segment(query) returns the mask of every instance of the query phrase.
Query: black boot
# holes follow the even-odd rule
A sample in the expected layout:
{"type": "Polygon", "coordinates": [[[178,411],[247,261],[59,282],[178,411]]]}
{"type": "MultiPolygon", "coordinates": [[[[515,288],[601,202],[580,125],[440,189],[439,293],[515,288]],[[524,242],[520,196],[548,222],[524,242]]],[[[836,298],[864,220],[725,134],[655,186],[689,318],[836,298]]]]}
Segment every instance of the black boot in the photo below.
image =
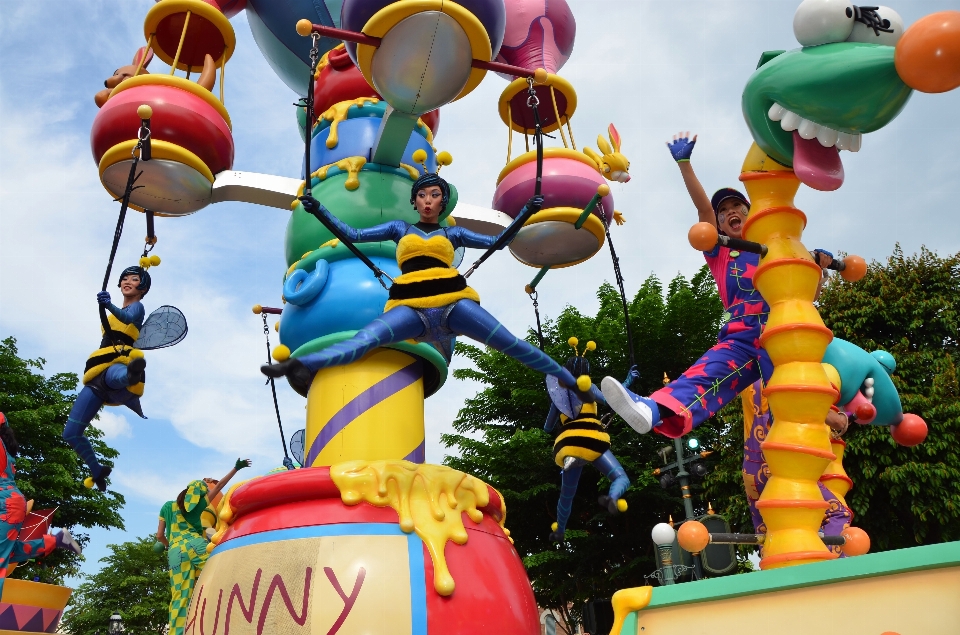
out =
{"type": "Polygon", "coordinates": [[[615,514],[619,513],[619,510],[616,502],[618,501],[607,495],[602,495],[598,497],[598,504],[603,507],[611,514],[615,514]]]}
{"type": "Polygon", "coordinates": [[[296,359],[292,358],[275,364],[263,364],[260,368],[262,373],[268,377],[275,378],[286,376],[292,387],[300,394],[306,395],[314,375],[303,363],[296,359]]]}
{"type": "Polygon", "coordinates": [[[112,472],[112,468],[104,465],[101,469],[100,474],[93,479],[95,485],[100,492],[105,492],[107,489],[107,485],[106,480],[112,472]]]}
{"type": "Polygon", "coordinates": [[[564,539],[564,532],[558,531],[552,531],[549,535],[549,539],[554,542],[562,542],[564,539]]]}
{"type": "Polygon", "coordinates": [[[132,386],[144,381],[144,372],[146,364],[146,360],[140,356],[131,360],[127,365],[127,385],[132,386]]]}

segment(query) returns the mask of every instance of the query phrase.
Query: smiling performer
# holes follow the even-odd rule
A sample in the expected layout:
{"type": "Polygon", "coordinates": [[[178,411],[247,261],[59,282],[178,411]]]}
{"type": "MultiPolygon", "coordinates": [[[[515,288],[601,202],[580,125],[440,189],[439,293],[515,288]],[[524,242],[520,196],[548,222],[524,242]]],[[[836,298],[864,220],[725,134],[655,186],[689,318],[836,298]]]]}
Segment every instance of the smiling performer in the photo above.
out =
{"type": "MultiPolygon", "coordinates": [[[[537,348],[513,335],[479,304],[479,296],[452,265],[456,248],[464,247],[485,249],[494,246],[499,237],[482,235],[460,227],[440,227],[439,220],[449,200],[450,188],[444,179],[433,173],[425,173],[412,186],[411,201],[421,219],[416,225],[397,220],[364,229],[356,229],[342,222],[311,196],[301,197],[304,209],[309,213],[336,226],[348,240],[359,243],[390,240],[397,244],[397,261],[402,274],[394,280],[383,314],[364,327],[352,338],[312,354],[261,367],[263,374],[273,377],[287,376],[298,385],[308,386],[319,369],[356,362],[375,348],[410,339],[433,344],[448,360],[452,357],[454,337],[464,335],[513,357],[530,368],[555,377],[565,386],[576,389],[576,380],[570,372],[537,348]]],[[[544,199],[534,196],[526,205],[539,209],[544,199]]],[[[524,219],[522,210],[517,218],[524,219]]],[[[512,225],[503,231],[511,232],[512,225]]]]}
{"type": "Polygon", "coordinates": [[[84,386],[74,402],[63,433],[63,438],[80,456],[92,471],[89,486],[95,484],[100,491],[106,491],[106,480],[112,468],[100,465],[92,446],[83,433],[103,405],[124,405],[145,419],[138,398],[143,394],[146,362],[141,351],[134,347],[144,323],[145,313],[141,300],[149,291],[151,284],[150,274],[141,266],[132,266],[123,270],[118,283],[123,299],[123,307],[112,305],[110,292],[102,291],[97,293],[97,302],[107,309],[110,332],[104,334],[100,347],[89,356],[82,379],[84,386]]]}
{"type": "MultiPolygon", "coordinates": [[[[601,381],[601,389],[609,405],[637,431],[644,434],[653,428],[672,439],[686,434],[731,401],[745,388],[758,380],[766,381],[772,373],[772,363],[760,343],[760,335],[770,309],[751,281],[761,256],[718,245],[712,250],[703,254],[714,277],[725,311],[717,345],[709,350],[677,379],[647,398],[636,395],[610,376],[601,381]]],[[[680,170],[689,194],[698,211],[700,221],[714,225],[720,233],[735,238],[741,238],[741,229],[751,206],[745,195],[733,188],[722,188],[709,198],[693,170],[690,159],[697,138],[681,132],[667,145],[680,170]]],[[[832,261],[829,252],[817,250],[814,256],[825,269],[832,261]]]]}

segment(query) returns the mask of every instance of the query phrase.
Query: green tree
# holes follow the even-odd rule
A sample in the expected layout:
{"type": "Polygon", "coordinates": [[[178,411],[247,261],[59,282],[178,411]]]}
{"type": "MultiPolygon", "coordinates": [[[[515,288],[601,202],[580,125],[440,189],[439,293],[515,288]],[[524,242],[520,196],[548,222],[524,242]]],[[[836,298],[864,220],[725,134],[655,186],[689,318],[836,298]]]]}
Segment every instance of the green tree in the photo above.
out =
{"type": "MultiPolygon", "coordinates": [[[[120,494],[110,491],[105,494],[93,489],[86,489],[82,482],[87,473],[82,461],[61,437],[78,382],[77,375],[70,373],[57,374],[48,378],[41,374],[45,363],[43,359],[20,359],[14,337],[10,337],[0,342],[0,409],[8,418],[20,445],[20,452],[16,460],[16,483],[28,501],[33,498],[35,509],[57,509],[52,524],[74,531],[78,527],[124,528],[120,512],[124,502],[120,494]]],[[[61,584],[66,575],[77,575],[82,557],[64,550],[59,550],[38,562],[22,564],[15,571],[12,577],[30,579],[37,577],[46,582],[61,584]]],[[[108,466],[118,453],[103,442],[99,430],[91,426],[87,431],[95,449],[108,466]]],[[[88,537],[76,531],[75,535],[81,544],[86,544],[88,537]]]]}
{"type": "MultiPolygon", "coordinates": [[[[925,248],[913,256],[904,256],[899,246],[885,262],[872,262],[864,279],[854,284],[835,276],[825,287],[818,305],[822,317],[835,336],[852,342],[869,351],[883,349],[893,354],[898,364],[893,377],[905,411],[924,417],[930,431],[924,443],[912,449],[895,444],[886,426],[852,426],[847,433],[844,465],[855,486],[846,498],[855,514],[854,524],[865,529],[871,538],[873,552],[960,539],[960,411],[960,389],[957,366],[960,350],[960,253],[941,258],[925,248]]],[[[719,462],[707,479],[707,492],[732,525],[750,531],[752,527],[740,476],[742,456],[742,412],[739,399],[719,413],[731,432],[717,441],[719,462]]]]}
{"type": "Polygon", "coordinates": [[[136,540],[108,546],[110,553],[99,561],[105,565],[97,573],[87,576],[84,582],[74,591],[69,607],[60,626],[70,635],[95,635],[104,631],[110,616],[117,611],[123,619],[126,632],[163,634],[167,625],[171,595],[165,554],[153,552],[154,536],[147,536],[136,540]]]}
{"type": "MultiPolygon", "coordinates": [[[[542,430],[549,403],[542,375],[497,352],[459,343],[456,351],[470,359],[477,368],[454,371],[457,378],[480,381],[487,386],[467,402],[453,424],[457,434],[444,435],[441,440],[458,455],[446,457],[445,464],[479,477],[502,492],[508,503],[507,524],[531,579],[539,604],[559,611],[570,626],[579,619],[579,610],[587,599],[609,597],[617,589],[645,584],[644,576],[655,569],[652,541],[646,539],[652,526],[668,517],[683,518],[680,490],[663,491],[651,471],[662,462],[656,451],[666,443],[657,435],[638,435],[617,417],[610,426],[612,449],[633,481],[625,496],[629,506],[627,513],[610,516],[596,504],[610,483],[591,467],[584,469],[563,545],[549,542],[550,525],[555,519],[561,477],[552,457],[553,437],[542,430]]],[[[715,343],[722,307],[706,266],[689,281],[678,275],[665,292],[656,277],[648,277],[628,307],[635,340],[636,362],[642,375],[634,389],[645,395],[661,386],[664,373],[674,378],[715,343]]],[[[567,343],[569,337],[595,341],[598,349],[588,355],[595,383],[607,374],[622,379],[629,368],[629,357],[621,298],[611,285],[605,283],[598,291],[600,306],[596,316],[587,316],[570,306],[543,327],[546,353],[562,361],[574,353],[567,343]]],[[[714,423],[699,428],[710,440],[719,434],[714,423]]],[[[527,341],[536,342],[536,334],[530,331],[527,341]]]]}

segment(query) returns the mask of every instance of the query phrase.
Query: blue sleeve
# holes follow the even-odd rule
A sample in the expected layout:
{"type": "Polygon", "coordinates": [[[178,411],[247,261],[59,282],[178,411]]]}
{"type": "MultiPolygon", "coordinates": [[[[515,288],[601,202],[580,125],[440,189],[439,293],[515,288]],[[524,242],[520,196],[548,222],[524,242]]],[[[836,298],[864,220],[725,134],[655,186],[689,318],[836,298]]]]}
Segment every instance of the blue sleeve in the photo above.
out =
{"type": "Polygon", "coordinates": [[[550,432],[554,429],[559,419],[560,413],[556,406],[551,403],[550,409],[547,416],[544,426],[544,431],[550,432]]]}
{"type": "Polygon", "coordinates": [[[122,310],[111,303],[105,307],[118,319],[125,324],[134,324],[138,329],[142,328],[145,317],[145,310],[141,302],[135,302],[122,310]]]}
{"type": "Polygon", "coordinates": [[[591,384],[590,393],[598,403],[606,404],[605,398],[602,393],[595,384],[591,384]]]}
{"type": "Polygon", "coordinates": [[[398,242],[407,230],[408,224],[399,220],[386,223],[363,229],[356,229],[345,223],[335,216],[324,206],[320,204],[319,212],[351,241],[359,243],[370,242],[376,242],[387,240],[398,242]]]}
{"type": "Polygon", "coordinates": [[[481,234],[461,227],[457,226],[447,230],[447,235],[454,248],[465,247],[469,248],[484,249],[491,247],[496,241],[498,237],[481,234]]]}

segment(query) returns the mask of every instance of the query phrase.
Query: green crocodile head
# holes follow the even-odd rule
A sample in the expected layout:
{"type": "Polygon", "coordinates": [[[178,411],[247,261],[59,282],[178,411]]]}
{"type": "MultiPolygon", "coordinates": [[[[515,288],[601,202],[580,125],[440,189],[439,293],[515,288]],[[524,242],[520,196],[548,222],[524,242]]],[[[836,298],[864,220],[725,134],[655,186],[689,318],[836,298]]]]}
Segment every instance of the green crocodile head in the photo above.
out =
{"type": "Polygon", "coordinates": [[[895,46],[854,42],[837,42],[783,52],[777,51],[764,53],[757,69],[747,82],[742,98],[743,111],[753,138],[759,147],[777,162],[793,168],[799,179],[810,187],[821,190],[835,190],[843,183],[843,169],[838,150],[859,151],[862,135],[883,128],[901,112],[913,90],[900,79],[894,64],[895,46]]]}

